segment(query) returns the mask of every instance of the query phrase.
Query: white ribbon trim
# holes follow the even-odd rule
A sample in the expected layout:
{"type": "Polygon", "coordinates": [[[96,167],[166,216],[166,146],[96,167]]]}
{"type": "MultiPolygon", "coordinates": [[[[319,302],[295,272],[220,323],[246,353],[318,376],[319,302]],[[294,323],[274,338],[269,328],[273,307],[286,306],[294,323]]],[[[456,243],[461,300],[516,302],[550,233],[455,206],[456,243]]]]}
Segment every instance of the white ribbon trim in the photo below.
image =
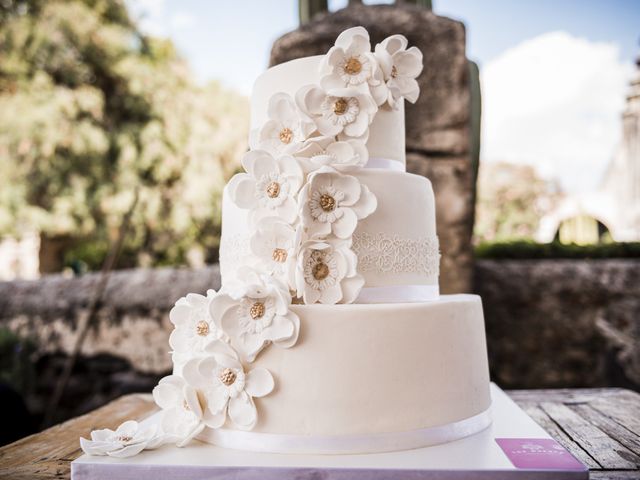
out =
{"type": "Polygon", "coordinates": [[[438,300],[439,296],[439,284],[434,285],[399,285],[379,287],[366,287],[362,288],[354,303],[367,304],[392,303],[409,303],[426,302],[438,300]]]}
{"type": "Polygon", "coordinates": [[[375,453],[415,449],[453,441],[472,435],[488,427],[491,423],[490,408],[481,413],[460,421],[423,429],[401,432],[372,434],[367,435],[323,436],[307,436],[261,433],[222,429],[207,429],[197,438],[221,447],[256,452],[290,454],[342,454],[375,453]]]}
{"type": "Polygon", "coordinates": [[[377,157],[370,157],[364,168],[375,168],[392,170],[396,171],[405,172],[405,166],[403,162],[396,160],[389,159],[377,157]]]}

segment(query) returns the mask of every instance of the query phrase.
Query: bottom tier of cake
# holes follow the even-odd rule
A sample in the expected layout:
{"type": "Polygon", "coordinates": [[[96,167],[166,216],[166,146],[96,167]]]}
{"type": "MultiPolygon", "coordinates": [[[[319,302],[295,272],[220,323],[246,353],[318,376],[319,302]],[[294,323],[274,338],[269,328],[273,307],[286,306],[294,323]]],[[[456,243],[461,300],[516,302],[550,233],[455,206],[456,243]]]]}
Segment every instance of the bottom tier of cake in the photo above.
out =
{"type": "Polygon", "coordinates": [[[276,381],[276,388],[270,395],[256,400],[260,420],[253,431],[245,432],[223,429],[205,432],[202,439],[230,448],[287,453],[358,453],[409,449],[454,440],[479,431],[490,423],[488,411],[490,406],[489,377],[482,305],[479,297],[472,295],[446,295],[434,302],[401,304],[303,305],[292,307],[299,316],[301,323],[299,342],[291,349],[267,348],[255,362],[255,366],[263,366],[271,371],[276,381]]]}

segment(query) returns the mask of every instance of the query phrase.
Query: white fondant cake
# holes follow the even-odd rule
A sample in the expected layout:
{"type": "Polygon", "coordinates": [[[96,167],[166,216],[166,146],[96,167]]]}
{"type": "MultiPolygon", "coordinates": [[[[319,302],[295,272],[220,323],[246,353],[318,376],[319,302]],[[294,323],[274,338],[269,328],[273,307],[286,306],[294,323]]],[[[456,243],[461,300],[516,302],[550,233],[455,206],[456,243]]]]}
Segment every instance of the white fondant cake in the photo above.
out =
{"type": "MultiPolygon", "coordinates": [[[[224,190],[220,265],[223,288],[203,295],[191,294],[177,301],[169,316],[175,327],[170,339],[175,371],[154,389],[154,399],[164,411],[159,441],[145,432],[144,442],[109,452],[135,452],[168,439],[183,445],[195,437],[231,448],[288,453],[345,453],[386,451],[420,447],[453,440],[475,433],[489,425],[489,379],[481,300],[473,295],[438,296],[439,257],[433,192],[429,180],[405,172],[404,98],[415,103],[420,91],[416,79],[422,69],[422,54],[401,35],[390,36],[372,51],[367,30],[357,26],[342,33],[327,55],[296,60],[271,68],[256,81],[251,101],[252,122],[251,149],[243,158],[245,173],[235,175],[224,190]]],[[[98,452],[105,444],[85,441],[83,449],[98,452]]]]}

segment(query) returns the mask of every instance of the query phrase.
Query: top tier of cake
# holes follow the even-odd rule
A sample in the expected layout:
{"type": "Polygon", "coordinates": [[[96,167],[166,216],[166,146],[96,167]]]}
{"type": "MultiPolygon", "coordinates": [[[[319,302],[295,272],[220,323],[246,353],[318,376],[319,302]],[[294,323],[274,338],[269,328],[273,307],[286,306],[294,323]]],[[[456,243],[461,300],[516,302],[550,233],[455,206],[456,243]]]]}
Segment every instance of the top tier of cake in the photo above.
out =
{"type": "MultiPolygon", "coordinates": [[[[270,68],[257,79],[254,85],[251,100],[251,127],[254,131],[267,121],[268,102],[273,95],[280,92],[287,93],[293,98],[302,86],[318,83],[320,65],[324,56],[313,56],[293,60],[270,68]]],[[[385,160],[395,162],[389,165],[395,170],[405,171],[405,137],[404,102],[400,102],[396,109],[387,107],[379,109],[369,127],[369,138],[366,144],[369,154],[369,166],[385,166],[385,160]]]]}

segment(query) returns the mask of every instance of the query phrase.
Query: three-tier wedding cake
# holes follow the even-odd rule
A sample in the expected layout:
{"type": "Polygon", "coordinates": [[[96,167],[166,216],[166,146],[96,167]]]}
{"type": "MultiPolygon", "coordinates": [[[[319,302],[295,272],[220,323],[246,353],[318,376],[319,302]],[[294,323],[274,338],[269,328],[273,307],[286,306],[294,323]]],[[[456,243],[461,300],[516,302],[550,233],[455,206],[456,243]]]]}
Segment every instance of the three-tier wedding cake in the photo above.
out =
{"type": "Polygon", "coordinates": [[[416,78],[422,70],[422,53],[401,35],[393,35],[371,49],[368,31],[358,26],[342,33],[326,55],[297,59],[268,69],[255,83],[251,103],[251,148],[241,161],[245,171],[233,177],[224,191],[220,261],[222,288],[205,296],[190,294],[178,301],[169,316],[175,327],[170,339],[175,373],[161,380],[153,396],[163,410],[162,431],[182,444],[195,437],[229,448],[286,453],[358,453],[410,449],[453,440],[478,432],[489,424],[489,379],[481,299],[473,295],[438,295],[439,255],[433,190],[428,179],[405,172],[404,99],[415,103],[420,92],[416,78]]]}

